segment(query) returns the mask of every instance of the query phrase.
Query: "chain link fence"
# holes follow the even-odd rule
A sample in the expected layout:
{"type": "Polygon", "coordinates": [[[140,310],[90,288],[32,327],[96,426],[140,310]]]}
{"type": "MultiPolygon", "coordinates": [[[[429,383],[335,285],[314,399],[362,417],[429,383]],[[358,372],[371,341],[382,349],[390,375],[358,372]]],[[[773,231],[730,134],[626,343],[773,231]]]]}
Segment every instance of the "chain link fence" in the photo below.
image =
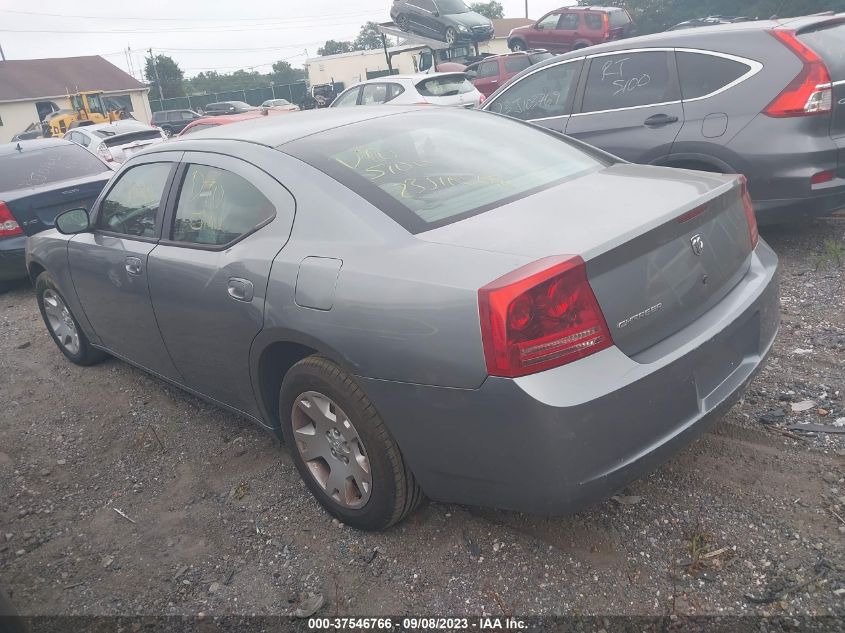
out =
{"type": "Polygon", "coordinates": [[[271,99],[285,99],[298,105],[302,104],[305,99],[307,92],[305,81],[290,84],[274,85],[263,88],[248,89],[209,94],[195,95],[159,100],[149,100],[153,112],[164,110],[184,109],[203,110],[207,104],[223,101],[243,101],[253,106],[259,106],[265,101],[271,99]]]}

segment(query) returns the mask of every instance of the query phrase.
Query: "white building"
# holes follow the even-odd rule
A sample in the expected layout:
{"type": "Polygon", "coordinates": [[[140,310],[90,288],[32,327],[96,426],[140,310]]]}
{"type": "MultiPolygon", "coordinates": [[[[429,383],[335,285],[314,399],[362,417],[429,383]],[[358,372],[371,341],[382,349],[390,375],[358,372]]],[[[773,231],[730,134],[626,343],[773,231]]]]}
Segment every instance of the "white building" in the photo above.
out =
{"type": "Polygon", "coordinates": [[[14,135],[24,131],[31,124],[38,124],[46,114],[58,109],[68,109],[72,107],[68,95],[79,91],[104,90],[104,103],[111,109],[125,109],[138,120],[149,124],[151,116],[148,94],[149,88],[116,66],[99,56],[0,61],[0,142],[9,142],[14,135]]]}

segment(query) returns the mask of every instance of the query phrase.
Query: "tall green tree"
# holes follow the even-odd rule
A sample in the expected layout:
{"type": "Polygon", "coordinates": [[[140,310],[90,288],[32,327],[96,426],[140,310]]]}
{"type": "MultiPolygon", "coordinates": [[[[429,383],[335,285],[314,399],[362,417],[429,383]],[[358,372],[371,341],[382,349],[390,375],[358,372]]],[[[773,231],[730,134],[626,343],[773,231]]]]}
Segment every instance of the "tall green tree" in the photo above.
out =
{"type": "Polygon", "coordinates": [[[382,48],[382,35],[378,28],[377,23],[369,21],[362,26],[360,31],[353,43],[354,50],[372,50],[382,48]]]}
{"type": "Polygon", "coordinates": [[[473,11],[482,15],[490,19],[500,19],[504,17],[504,9],[502,3],[495,0],[491,0],[487,2],[475,2],[469,5],[469,8],[473,11]]]}
{"type": "Polygon", "coordinates": [[[151,83],[150,98],[160,100],[162,90],[165,98],[170,98],[184,96],[185,92],[183,85],[184,72],[171,57],[164,55],[156,55],[151,58],[146,58],[144,73],[147,80],[151,83]],[[157,85],[160,79],[161,86],[157,85]]]}
{"type": "Polygon", "coordinates": [[[327,40],[324,45],[317,50],[318,55],[323,56],[331,55],[350,52],[354,50],[353,43],[348,41],[327,40]]]}
{"type": "MultiPolygon", "coordinates": [[[[773,16],[786,17],[811,14],[830,10],[837,11],[845,11],[845,0],[658,0],[603,0],[603,5],[624,7],[629,11],[637,26],[637,33],[645,34],[663,31],[676,24],[687,20],[715,15],[742,16],[752,18],[768,19],[773,16]]],[[[596,3],[589,0],[579,0],[579,4],[588,6],[596,3]]]]}
{"type": "Polygon", "coordinates": [[[293,83],[305,79],[306,74],[303,68],[294,68],[288,61],[280,60],[272,65],[272,72],[270,75],[272,83],[279,85],[293,83]]]}

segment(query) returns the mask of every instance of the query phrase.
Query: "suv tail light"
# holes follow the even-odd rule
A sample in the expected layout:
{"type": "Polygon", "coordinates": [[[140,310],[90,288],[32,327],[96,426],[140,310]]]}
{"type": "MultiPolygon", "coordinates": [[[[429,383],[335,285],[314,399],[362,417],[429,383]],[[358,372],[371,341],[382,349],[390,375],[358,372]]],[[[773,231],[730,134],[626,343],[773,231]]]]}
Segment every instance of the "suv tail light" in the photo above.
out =
{"type": "Polygon", "coordinates": [[[748,190],[746,177],[740,174],[741,186],[741,196],[748,227],[752,250],[756,249],[759,239],[759,235],[756,217],[748,190]]]}
{"type": "Polygon", "coordinates": [[[8,207],[4,202],[0,201],[0,239],[24,234],[23,228],[21,228],[8,207]]]}
{"type": "Polygon", "coordinates": [[[611,346],[613,342],[603,314],[587,279],[585,262],[579,256],[556,256],[542,259],[522,267],[482,287],[478,292],[482,339],[488,373],[495,376],[516,377],[534,373],[569,363],[611,346]]]}
{"type": "Polygon", "coordinates": [[[767,107],[764,112],[767,116],[780,118],[812,115],[830,112],[832,108],[832,88],[830,75],[824,63],[816,53],[796,39],[794,31],[773,30],[769,32],[800,59],[803,64],[801,71],[767,107]]]}

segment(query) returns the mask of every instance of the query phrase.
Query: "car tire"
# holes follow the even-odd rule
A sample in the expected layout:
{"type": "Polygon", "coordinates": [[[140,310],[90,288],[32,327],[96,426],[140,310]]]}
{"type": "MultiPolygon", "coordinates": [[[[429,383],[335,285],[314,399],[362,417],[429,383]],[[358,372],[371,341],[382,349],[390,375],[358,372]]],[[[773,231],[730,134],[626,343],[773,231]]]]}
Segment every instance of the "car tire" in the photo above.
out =
{"type": "Polygon", "coordinates": [[[401,30],[406,32],[410,30],[409,20],[407,16],[403,14],[398,14],[395,20],[396,26],[401,30]]]}
{"type": "Polygon", "coordinates": [[[450,45],[453,45],[457,43],[458,35],[457,31],[453,27],[448,27],[445,32],[445,42],[450,45]]]}
{"type": "Polygon", "coordinates": [[[509,46],[510,50],[514,52],[525,51],[526,49],[526,45],[524,41],[518,39],[510,41],[509,46]]]}
{"type": "Polygon", "coordinates": [[[301,477],[313,495],[330,514],[349,526],[363,530],[382,530],[400,521],[418,507],[423,498],[422,492],[389,431],[373,405],[354,380],[335,363],[322,356],[310,356],[295,364],[285,375],[280,391],[279,406],[283,437],[301,477]]]}
{"type": "Polygon", "coordinates": [[[73,363],[83,366],[89,366],[97,363],[108,357],[106,353],[91,346],[87,337],[78,324],[77,320],[71,312],[53,280],[47,272],[43,272],[37,277],[35,287],[38,306],[47,329],[60,351],[73,363]]]}
{"type": "Polygon", "coordinates": [[[173,132],[170,128],[166,127],[163,127],[162,130],[165,135],[167,138],[171,138],[173,134],[173,132]]]}

